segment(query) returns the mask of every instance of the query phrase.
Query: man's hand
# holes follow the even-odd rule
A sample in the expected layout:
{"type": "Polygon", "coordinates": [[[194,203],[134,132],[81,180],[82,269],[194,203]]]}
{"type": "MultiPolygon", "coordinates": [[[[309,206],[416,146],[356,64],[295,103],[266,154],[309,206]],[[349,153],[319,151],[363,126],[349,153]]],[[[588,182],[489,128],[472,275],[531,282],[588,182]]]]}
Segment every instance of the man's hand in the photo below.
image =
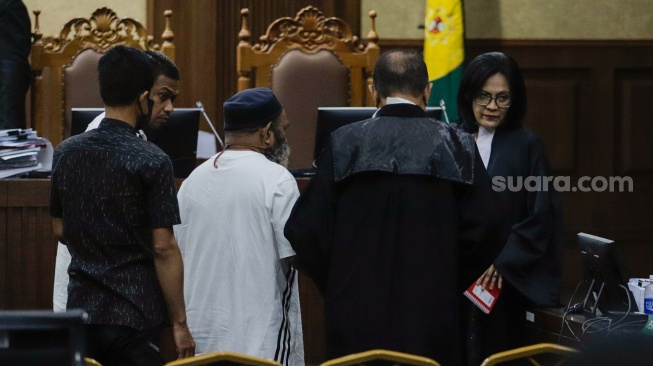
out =
{"type": "Polygon", "coordinates": [[[178,358],[192,357],[195,353],[195,343],[187,325],[184,299],[183,282],[183,263],[180,250],[175,238],[171,227],[153,229],[153,237],[154,261],[158,279],[165,299],[169,309],[171,322],[173,327],[173,335],[178,358]]]}
{"type": "Polygon", "coordinates": [[[178,359],[180,359],[195,356],[195,343],[193,338],[186,323],[180,325],[173,325],[173,333],[178,359]]]}

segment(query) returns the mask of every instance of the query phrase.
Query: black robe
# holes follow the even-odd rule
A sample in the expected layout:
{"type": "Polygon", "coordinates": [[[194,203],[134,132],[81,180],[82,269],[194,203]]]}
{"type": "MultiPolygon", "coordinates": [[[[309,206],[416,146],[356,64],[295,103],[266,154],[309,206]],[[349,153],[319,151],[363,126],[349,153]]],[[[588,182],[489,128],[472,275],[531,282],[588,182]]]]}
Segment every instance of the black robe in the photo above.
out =
{"type": "Polygon", "coordinates": [[[510,228],[492,192],[490,182],[471,136],[427,117],[421,108],[406,103],[382,107],[375,118],[343,127],[332,134],[330,144],[320,160],[316,176],[296,204],[285,228],[285,233],[297,254],[297,266],[313,279],[324,295],[328,358],[332,358],[376,348],[388,349],[430,357],[445,365],[459,365],[462,361],[462,337],[459,307],[468,300],[462,294],[494,260],[505,243],[510,228]]]}
{"type": "Polygon", "coordinates": [[[544,177],[550,176],[549,162],[543,145],[537,136],[525,128],[507,129],[498,128],[493,139],[490,158],[487,169],[496,189],[506,188],[497,192],[512,226],[512,231],[503,250],[493,264],[504,278],[504,288],[490,316],[481,313],[476,308],[470,307],[469,343],[467,347],[471,365],[478,365],[489,355],[524,345],[524,322],[526,309],[530,306],[554,306],[559,304],[562,270],[562,254],[561,239],[563,224],[563,217],[560,199],[552,183],[544,190],[544,177]],[[526,177],[539,177],[541,190],[537,190],[537,180],[531,180],[526,190],[526,177]],[[522,189],[516,191],[510,188],[518,188],[520,181],[522,189]]]}
{"type": "MultiPolygon", "coordinates": [[[[499,194],[513,228],[505,247],[495,262],[495,266],[503,276],[507,280],[532,302],[542,306],[554,306],[558,304],[562,272],[562,250],[560,241],[563,229],[563,217],[561,201],[551,182],[546,190],[530,191],[524,188],[516,192],[511,191],[508,184],[499,194]]],[[[524,128],[509,130],[498,130],[493,138],[491,154],[487,169],[490,178],[511,176],[532,177],[546,177],[551,175],[547,156],[542,142],[535,134],[524,128]]]]}

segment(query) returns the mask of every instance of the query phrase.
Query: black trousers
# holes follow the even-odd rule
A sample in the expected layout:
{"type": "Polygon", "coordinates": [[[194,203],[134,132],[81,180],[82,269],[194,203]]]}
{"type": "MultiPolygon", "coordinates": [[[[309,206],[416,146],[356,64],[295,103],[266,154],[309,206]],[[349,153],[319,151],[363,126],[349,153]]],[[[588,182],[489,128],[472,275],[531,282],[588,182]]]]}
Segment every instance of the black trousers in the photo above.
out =
{"type": "Polygon", "coordinates": [[[30,85],[30,75],[31,71],[28,63],[23,63],[10,60],[0,60],[0,129],[22,128],[26,128],[26,105],[25,107],[26,94],[30,85]]]}
{"type": "Polygon", "coordinates": [[[104,366],[118,365],[123,366],[133,365],[144,366],[157,366],[164,365],[159,353],[161,328],[157,328],[145,331],[139,331],[130,327],[113,325],[88,325],[86,329],[86,356],[95,359],[104,366]]]}

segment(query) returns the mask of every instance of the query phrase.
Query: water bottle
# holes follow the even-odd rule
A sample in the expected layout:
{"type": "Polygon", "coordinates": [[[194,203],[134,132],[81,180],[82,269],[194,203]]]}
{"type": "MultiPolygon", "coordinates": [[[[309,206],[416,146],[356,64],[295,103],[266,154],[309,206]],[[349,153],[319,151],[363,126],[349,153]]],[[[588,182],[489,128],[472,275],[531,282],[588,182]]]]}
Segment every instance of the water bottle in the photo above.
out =
{"type": "Polygon", "coordinates": [[[649,275],[649,284],[646,286],[644,294],[644,312],[650,316],[653,315],[653,275],[649,275]]]}

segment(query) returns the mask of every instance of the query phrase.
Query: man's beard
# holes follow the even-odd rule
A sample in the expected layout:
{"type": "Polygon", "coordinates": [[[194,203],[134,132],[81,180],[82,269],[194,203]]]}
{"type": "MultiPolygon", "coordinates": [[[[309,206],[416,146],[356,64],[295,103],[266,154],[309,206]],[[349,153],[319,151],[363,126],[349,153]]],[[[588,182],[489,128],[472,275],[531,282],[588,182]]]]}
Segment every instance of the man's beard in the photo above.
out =
{"type": "Polygon", "coordinates": [[[287,139],[281,139],[276,129],[272,129],[275,139],[275,144],[264,151],[266,158],[271,161],[281,165],[287,168],[289,163],[289,157],[291,150],[287,142],[287,139]]]}
{"type": "Polygon", "coordinates": [[[148,99],[148,112],[147,114],[143,114],[137,117],[136,122],[135,128],[137,131],[142,130],[147,130],[150,123],[150,120],[152,115],[154,102],[152,99],[148,99]]]}

